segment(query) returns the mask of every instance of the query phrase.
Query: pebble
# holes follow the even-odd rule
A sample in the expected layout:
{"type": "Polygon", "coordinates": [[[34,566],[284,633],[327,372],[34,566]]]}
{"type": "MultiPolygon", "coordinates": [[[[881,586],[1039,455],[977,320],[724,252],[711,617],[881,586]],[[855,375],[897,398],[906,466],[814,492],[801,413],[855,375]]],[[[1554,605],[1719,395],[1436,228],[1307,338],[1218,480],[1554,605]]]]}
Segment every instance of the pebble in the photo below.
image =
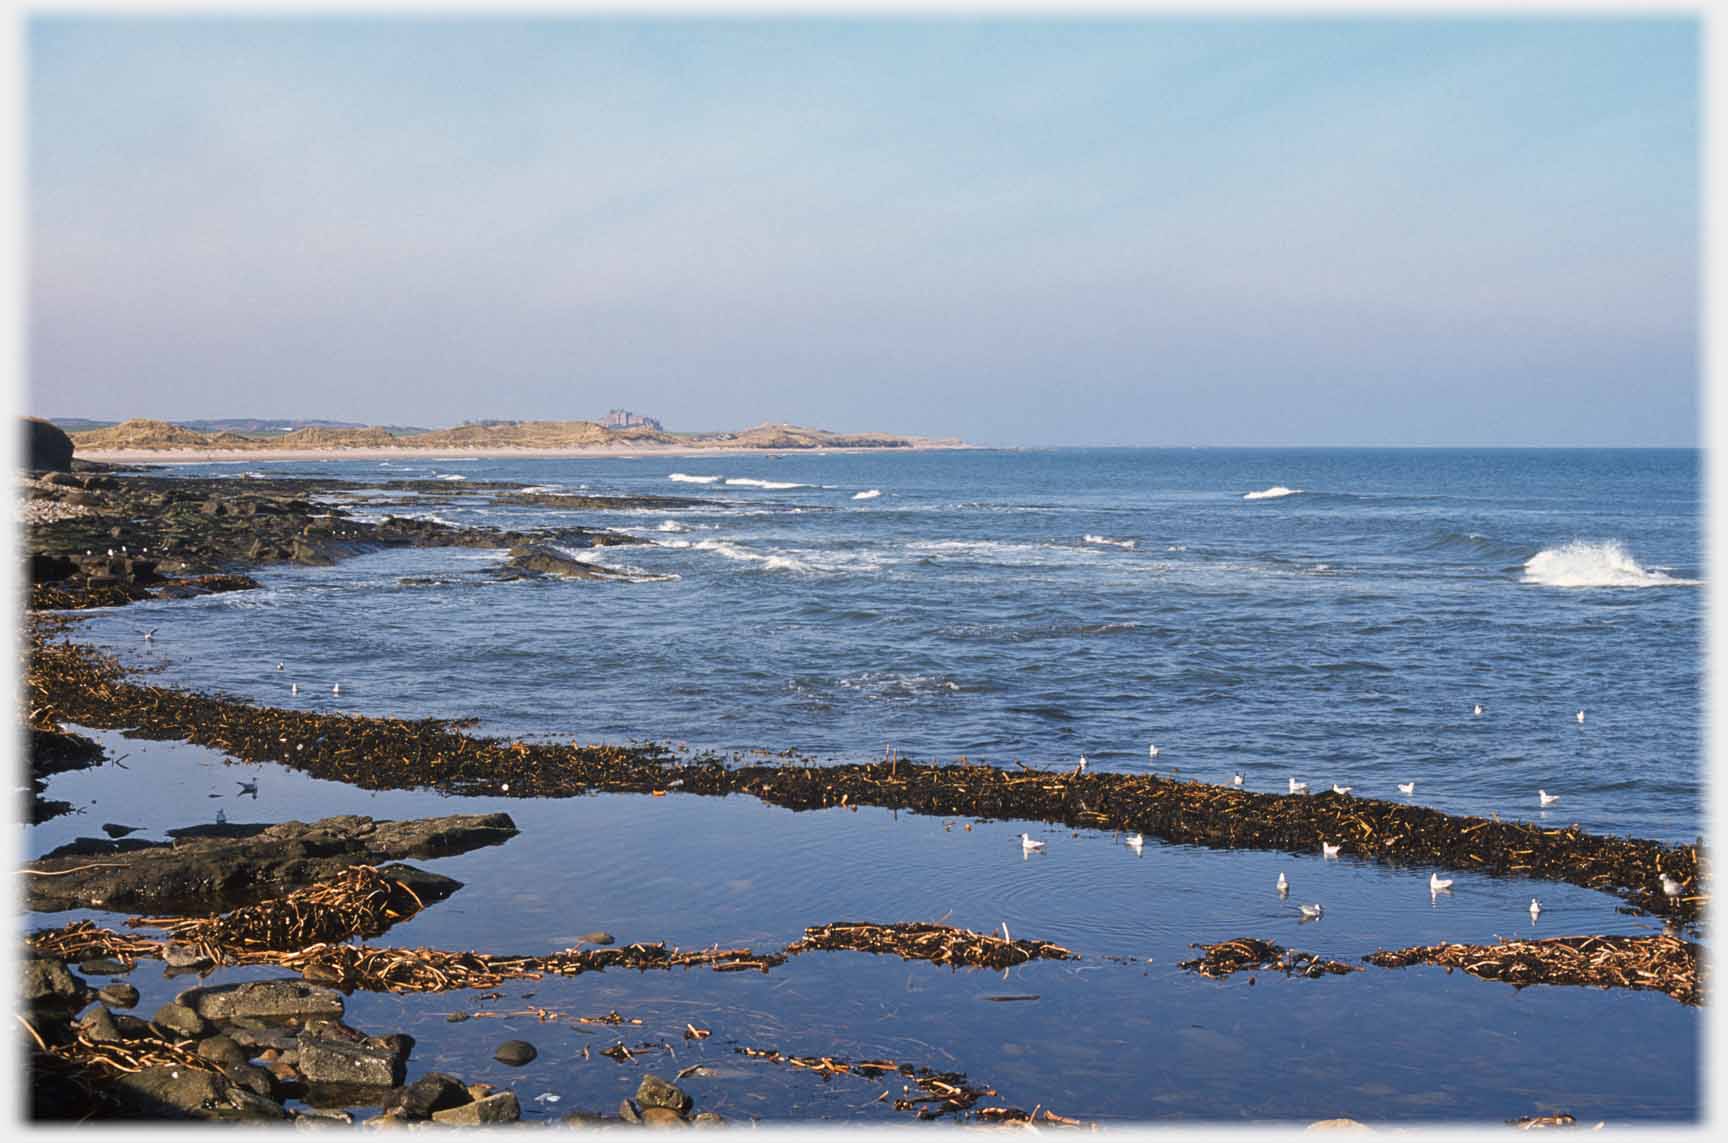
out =
{"type": "Polygon", "coordinates": [[[536,1048],[528,1042],[519,1040],[511,1040],[503,1043],[496,1049],[494,1058],[500,1062],[510,1066],[523,1066],[535,1059],[538,1053],[536,1048]]]}
{"type": "Polygon", "coordinates": [[[99,990],[97,995],[108,1006],[118,1008],[132,1008],[139,1002],[140,996],[139,990],[133,985],[122,982],[115,982],[108,985],[99,990]]]}

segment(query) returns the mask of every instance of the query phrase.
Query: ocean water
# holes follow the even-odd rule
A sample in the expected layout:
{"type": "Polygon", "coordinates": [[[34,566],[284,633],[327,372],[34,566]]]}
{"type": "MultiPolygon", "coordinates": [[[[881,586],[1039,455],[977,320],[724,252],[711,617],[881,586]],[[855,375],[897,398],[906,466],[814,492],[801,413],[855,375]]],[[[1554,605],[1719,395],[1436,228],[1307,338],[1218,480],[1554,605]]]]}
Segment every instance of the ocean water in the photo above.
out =
{"type": "MultiPolygon", "coordinates": [[[[1685,842],[1702,822],[1702,568],[1700,457],[1695,451],[984,450],[934,453],[180,466],[184,473],[444,478],[456,500],[391,511],[475,524],[608,526],[654,542],[591,554],[636,582],[494,582],[496,551],[377,552],[330,568],[263,568],[264,590],[92,614],[76,631],[168,682],[286,705],[393,715],[478,716],[481,732],[621,742],[647,738],[721,750],[796,748],[835,761],[901,755],[1146,771],[1281,791],[1290,777],[1390,799],[1413,779],[1419,804],[1685,842]],[[487,507],[461,485],[493,478],[573,491],[702,495],[724,503],[690,510],[599,513],[487,507]]],[[[447,798],[425,791],[366,792],[183,745],[104,736],[124,763],[55,778],[48,791],[83,811],[30,830],[32,853],[118,820],[152,837],[197,820],[272,821],[357,811],[383,817],[504,809],[524,830],[506,845],[425,864],[471,885],[384,938],[396,944],[545,952],[597,927],[628,939],[777,948],[818,922],[929,920],[1057,940],[1085,959],[982,974],[845,953],[801,957],[769,974],[611,973],[511,986],[486,1006],[470,994],[351,998],[352,1022],[421,1037],[414,1065],[515,1086],[531,1119],[611,1106],[649,1071],[708,1062],[717,1076],[688,1081],[699,1105],[739,1118],[904,1122],[871,1084],[843,1076],[830,1083],[735,1055],[746,1044],[802,1054],[891,1057],[966,1072],[1012,1102],[1102,1121],[1294,1122],[1347,1114],[1371,1123],[1489,1120],[1567,1109],[1585,1121],[1694,1121],[1701,1111],[1702,1014],[1659,994],[1509,987],[1427,968],[1323,978],[1208,981],[1176,968],[1191,944],[1251,935],[1350,961],[1378,948],[1509,936],[1656,932],[1659,923],[1619,912],[1619,899],[1574,886],[1459,874],[1453,893],[1429,896],[1426,873],[1344,858],[1148,844],[1138,856],[1107,832],[839,809],[794,813],[738,797],[447,798]],[[640,1016],[642,1036],[674,1043],[679,1056],[626,1067],[579,1051],[613,1042],[529,1011],[640,1016]],[[492,1047],[515,1034],[538,1043],[542,1058],[520,1073],[490,1062],[492,1047]],[[518,1014],[448,1026],[447,1012],[488,1007],[518,1014]],[[678,1039],[689,1019],[716,1029],[700,1045],[678,1039]],[[1043,854],[1021,854],[1021,829],[1049,843],[1043,854]],[[1311,900],[1327,912],[1305,925],[1294,906],[1311,900]],[[237,797],[238,778],[258,780],[258,798],[237,797]]],[[[149,1008],[179,986],[137,979],[149,1008]]]]}
{"type": "Polygon", "coordinates": [[[264,569],[265,591],[130,608],[86,625],[86,634],[144,660],[136,628],[164,624],[152,651],[170,680],[277,703],[396,715],[476,715],[488,732],[616,741],[650,738],[724,750],[790,747],[835,760],[880,757],[887,744],[906,756],[1070,767],[1083,752],[1094,766],[1218,779],[1241,771],[1251,789],[1284,789],[1289,777],[1385,797],[1414,779],[1420,801],[1454,813],[1535,814],[1538,787],[1562,795],[1553,815],[1599,830],[1686,841],[1699,833],[1703,603],[1699,456],[1695,451],[1147,450],[1117,449],[557,461],[213,465],[180,471],[519,480],[552,490],[710,495],[725,506],[665,512],[574,513],[480,506],[480,497],[394,512],[513,527],[576,522],[619,529],[652,542],[588,554],[595,563],[640,572],[646,583],[492,583],[496,552],[384,552],[325,569],[264,569]]]}

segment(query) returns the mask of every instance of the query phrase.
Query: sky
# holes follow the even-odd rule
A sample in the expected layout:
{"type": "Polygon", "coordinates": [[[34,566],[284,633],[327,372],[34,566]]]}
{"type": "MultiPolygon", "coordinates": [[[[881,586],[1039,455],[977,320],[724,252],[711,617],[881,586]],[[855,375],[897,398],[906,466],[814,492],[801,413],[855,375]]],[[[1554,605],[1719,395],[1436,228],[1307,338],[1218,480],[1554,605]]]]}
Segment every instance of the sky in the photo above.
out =
{"type": "Polygon", "coordinates": [[[659,417],[671,430],[731,429],[763,421],[944,436],[1000,445],[1692,445],[1700,440],[1700,28],[1694,17],[1196,18],[1141,13],[1082,21],[1025,18],[770,18],[93,16],[38,14],[25,25],[25,409],[43,416],[319,418],[438,427],[476,418],[595,419],[617,406],[659,417]]]}

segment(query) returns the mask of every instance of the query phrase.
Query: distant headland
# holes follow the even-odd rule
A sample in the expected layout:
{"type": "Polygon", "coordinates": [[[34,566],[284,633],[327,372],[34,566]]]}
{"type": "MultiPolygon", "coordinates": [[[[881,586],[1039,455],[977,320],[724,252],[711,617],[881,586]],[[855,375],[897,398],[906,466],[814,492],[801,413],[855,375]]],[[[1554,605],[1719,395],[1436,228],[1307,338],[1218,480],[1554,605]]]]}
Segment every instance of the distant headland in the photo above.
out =
{"type": "Polygon", "coordinates": [[[962,441],[874,432],[849,433],[770,422],[737,431],[668,432],[654,418],[614,409],[604,421],[483,420],[443,429],[349,424],[329,421],[235,420],[170,422],[150,419],[131,419],[116,424],[64,417],[53,421],[68,433],[78,457],[91,460],[242,459],[261,453],[284,459],[331,455],[346,457],[390,456],[408,452],[458,452],[483,455],[572,455],[633,453],[679,454],[769,450],[943,449],[968,447],[962,441]]]}

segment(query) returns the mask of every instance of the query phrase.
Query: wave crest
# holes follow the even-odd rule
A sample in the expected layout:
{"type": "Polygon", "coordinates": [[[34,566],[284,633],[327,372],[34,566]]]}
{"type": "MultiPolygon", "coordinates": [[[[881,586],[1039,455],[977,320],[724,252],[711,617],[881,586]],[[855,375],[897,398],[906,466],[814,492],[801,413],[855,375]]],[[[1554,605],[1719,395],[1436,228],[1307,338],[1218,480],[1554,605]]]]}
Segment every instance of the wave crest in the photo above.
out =
{"type": "Polygon", "coordinates": [[[1618,540],[1598,541],[1575,540],[1561,546],[1540,551],[1526,562],[1522,582],[1551,587],[1648,587],[1699,586],[1703,581],[1672,577],[1662,571],[1641,566],[1618,540]]]}
{"type": "Polygon", "coordinates": [[[1243,500],[1259,500],[1280,498],[1301,493],[1301,489],[1293,489],[1279,484],[1266,489],[1247,493],[1243,496],[1243,500]]]}
{"type": "Polygon", "coordinates": [[[702,484],[713,483],[722,479],[720,475],[694,475],[674,472],[668,476],[671,481],[702,484]]]}

